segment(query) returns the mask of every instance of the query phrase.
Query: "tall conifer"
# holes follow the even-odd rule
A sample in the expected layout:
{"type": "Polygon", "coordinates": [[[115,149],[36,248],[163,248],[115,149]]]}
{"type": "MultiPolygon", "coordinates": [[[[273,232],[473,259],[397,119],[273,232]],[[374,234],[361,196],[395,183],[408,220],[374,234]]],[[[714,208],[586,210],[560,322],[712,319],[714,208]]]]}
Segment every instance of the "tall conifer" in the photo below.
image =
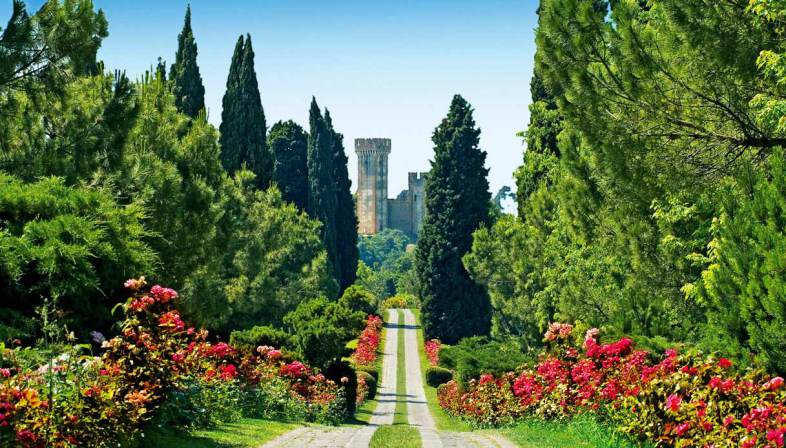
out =
{"type": "Polygon", "coordinates": [[[223,99],[222,122],[220,126],[222,154],[222,164],[231,173],[239,169],[244,165],[257,175],[256,183],[258,187],[263,189],[268,187],[272,178],[273,164],[272,156],[267,146],[266,137],[266,124],[254,64],[254,55],[250,35],[246,35],[245,41],[241,35],[235,47],[227,83],[227,89],[223,99]]]}
{"type": "Polygon", "coordinates": [[[308,135],[302,127],[290,119],[285,122],[279,121],[271,127],[268,137],[268,145],[274,158],[274,180],[278,186],[284,200],[293,203],[302,211],[306,210],[309,192],[307,159],[308,135]]]}
{"type": "Polygon", "coordinates": [[[343,143],[343,134],[339,133],[334,130],[329,111],[325,110],[325,119],[327,126],[331,133],[333,144],[333,177],[336,189],[336,209],[335,214],[337,247],[339,254],[340,265],[337,273],[341,292],[355,282],[358,262],[358,222],[355,207],[355,202],[351,192],[351,182],[348,175],[348,160],[343,143]]]}
{"type": "Polygon", "coordinates": [[[204,99],[205,90],[197,63],[197,47],[191,25],[191,12],[190,4],[187,8],[183,28],[178,37],[178,47],[175,63],[171,66],[170,77],[174,84],[173,91],[177,108],[184,113],[195,118],[205,106],[204,99]]]}
{"type": "Polygon", "coordinates": [[[471,105],[457,94],[453,99],[448,115],[436,129],[432,137],[435,147],[435,155],[426,181],[425,216],[416,255],[416,265],[423,301],[423,320],[427,337],[436,337],[451,345],[464,337],[488,333],[490,326],[490,305],[487,292],[470,278],[462,263],[462,258],[471,248],[473,230],[490,223],[489,206],[491,198],[485,165],[486,153],[478,147],[480,131],[475,125],[471,105]]]}
{"type": "Polygon", "coordinates": [[[308,156],[309,192],[307,209],[309,216],[322,222],[322,237],[334,275],[338,282],[341,263],[338,252],[335,213],[337,206],[333,162],[333,143],[332,132],[327,125],[314,98],[312,98],[309,115],[310,130],[308,144],[308,156]]]}

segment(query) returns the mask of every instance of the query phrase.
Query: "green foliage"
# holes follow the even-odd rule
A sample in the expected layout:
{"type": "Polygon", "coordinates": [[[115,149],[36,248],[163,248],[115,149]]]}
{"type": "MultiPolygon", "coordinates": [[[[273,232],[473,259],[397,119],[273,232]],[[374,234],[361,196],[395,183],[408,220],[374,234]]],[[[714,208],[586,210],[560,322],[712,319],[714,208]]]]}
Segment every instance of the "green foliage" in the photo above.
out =
{"type": "Polygon", "coordinates": [[[7,89],[34,89],[40,91],[59,88],[67,78],[66,74],[83,75],[93,73],[96,69],[96,54],[103,40],[108,34],[106,20],[102,11],[95,11],[92,2],[88,0],[65,1],[53,0],[44,2],[40,10],[31,17],[27,12],[23,0],[13,0],[10,18],[0,37],[4,51],[0,52],[0,91],[7,89]]]}
{"type": "Polygon", "coordinates": [[[375,269],[382,269],[394,266],[401,257],[405,256],[407,247],[411,242],[408,236],[403,232],[398,229],[387,228],[374,235],[366,236],[361,236],[358,241],[358,247],[360,260],[366,265],[375,269]]]}
{"type": "Polygon", "coordinates": [[[357,396],[358,384],[358,378],[355,369],[348,361],[335,359],[323,370],[325,377],[344,387],[345,395],[347,398],[345,402],[346,406],[346,415],[354,415],[356,407],[356,400],[352,398],[357,396]]]}
{"type": "Polygon", "coordinates": [[[268,187],[273,177],[273,157],[267,145],[265,116],[262,105],[254,63],[254,55],[250,35],[244,38],[241,34],[236,45],[232,59],[227,82],[227,89],[222,101],[222,121],[220,127],[221,160],[225,169],[231,174],[244,167],[256,174],[256,185],[263,190],[268,187]]]}
{"type": "Polygon", "coordinates": [[[268,346],[278,348],[289,348],[293,346],[292,339],[288,333],[280,329],[269,326],[255,326],[246,330],[236,330],[231,332],[230,337],[230,344],[240,350],[247,353],[255,353],[258,346],[268,346]]]}
{"type": "Polygon", "coordinates": [[[268,137],[268,145],[274,156],[274,180],[280,190],[285,201],[294,203],[300,211],[306,211],[308,200],[308,170],[307,159],[308,137],[304,129],[293,121],[289,120],[285,122],[281,121],[274,124],[270,130],[268,137]]]}
{"type": "Polygon", "coordinates": [[[456,380],[463,385],[485,373],[500,375],[509,371],[515,371],[522,365],[532,360],[532,357],[522,353],[520,346],[513,341],[494,341],[484,337],[464,338],[459,344],[452,346],[444,346],[440,349],[439,356],[440,366],[454,371],[456,380]]]}
{"type": "MultiPolygon", "coordinates": [[[[24,314],[31,318],[33,309],[41,304],[42,298],[56,298],[67,322],[72,323],[84,336],[90,329],[108,329],[108,311],[115,303],[110,297],[117,297],[121,285],[125,279],[143,272],[153,272],[156,266],[156,255],[145,241],[151,234],[142,226],[143,212],[139,206],[118,206],[107,191],[78,187],[69,187],[59,178],[46,178],[33,183],[25,183],[12,176],[0,173],[0,254],[0,307],[17,311],[3,314],[2,323],[14,327],[24,314]]],[[[20,337],[31,332],[27,324],[27,329],[7,336],[20,337]]]]}
{"type": "Polygon", "coordinates": [[[243,415],[243,392],[239,384],[235,381],[209,382],[198,378],[185,381],[169,394],[167,401],[162,404],[156,412],[156,416],[152,424],[172,429],[213,428],[221,424],[240,421],[243,415]]]}
{"type": "Polygon", "coordinates": [[[366,371],[356,368],[356,372],[359,383],[361,378],[364,381],[368,388],[366,399],[371,401],[376,396],[377,384],[377,379],[373,375],[366,371]]]}
{"type": "Polygon", "coordinates": [[[329,111],[326,110],[324,120],[331,135],[333,159],[332,165],[333,171],[332,179],[335,185],[336,205],[335,214],[336,236],[336,242],[339,264],[337,268],[337,278],[339,285],[339,291],[343,291],[355,282],[358,265],[358,222],[355,209],[356,203],[351,191],[351,182],[348,175],[347,165],[348,161],[343,144],[343,135],[334,130],[329,111]]]}
{"type": "Polygon", "coordinates": [[[448,369],[442,367],[436,366],[429,366],[425,372],[426,382],[428,385],[435,388],[453,379],[452,371],[448,369]]]}
{"type": "Polygon", "coordinates": [[[326,366],[332,361],[340,358],[347,353],[346,344],[357,336],[364,326],[366,316],[361,312],[353,311],[338,303],[321,297],[300,303],[295,310],[287,314],[283,320],[289,333],[293,335],[293,339],[297,348],[311,364],[319,366],[326,366]]]}
{"type": "Polygon", "coordinates": [[[376,297],[372,293],[360,286],[356,285],[353,285],[345,290],[339,301],[339,305],[340,305],[354,312],[361,312],[366,316],[376,314],[378,309],[376,297]]]}
{"type": "Polygon", "coordinates": [[[197,62],[197,47],[191,25],[191,8],[188,4],[182,30],[178,37],[178,48],[176,54],[176,60],[170,71],[170,78],[173,84],[173,92],[178,110],[195,119],[204,108],[204,97],[205,91],[197,62]]]}
{"type": "Polygon", "coordinates": [[[448,115],[436,129],[432,138],[435,146],[435,156],[426,183],[425,216],[416,254],[416,265],[423,303],[423,324],[428,338],[438,338],[448,343],[454,343],[463,337],[489,333],[491,312],[487,291],[472,280],[462,264],[461,257],[471,249],[473,231],[490,223],[489,206],[491,200],[487,178],[488,171],[484,166],[486,153],[478,148],[480,131],[476,128],[470,104],[457,94],[452,101],[448,115]]]}
{"type": "Polygon", "coordinates": [[[420,302],[416,296],[409,294],[401,294],[392,296],[387,299],[383,302],[382,308],[383,310],[392,309],[418,309],[420,306],[420,302]]]}

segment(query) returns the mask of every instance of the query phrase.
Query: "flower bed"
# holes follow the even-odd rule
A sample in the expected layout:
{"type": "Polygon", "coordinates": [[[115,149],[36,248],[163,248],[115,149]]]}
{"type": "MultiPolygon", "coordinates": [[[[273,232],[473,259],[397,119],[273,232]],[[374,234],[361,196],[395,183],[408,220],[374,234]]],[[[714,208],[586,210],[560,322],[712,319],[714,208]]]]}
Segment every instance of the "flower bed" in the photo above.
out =
{"type": "MultiPolygon", "coordinates": [[[[125,285],[135,293],[124,306],[125,314],[120,335],[103,343],[105,351],[101,357],[70,356],[52,363],[51,368],[28,371],[18,366],[0,370],[0,445],[34,447],[104,446],[134,439],[172,393],[194,382],[210,384],[235,383],[252,398],[267,390],[267,384],[282,385],[284,395],[275,399],[300,403],[305,417],[325,421],[343,417],[343,389],[298,361],[285,358],[280,351],[270,347],[260,347],[255,354],[242,356],[229,344],[208,342],[208,332],[188,327],[174,307],[178,295],[175,291],[155,285],[146,292],[144,280],[129,280],[125,285]]],[[[14,350],[6,350],[4,358],[15,360],[14,350]]]]}
{"type": "Polygon", "coordinates": [[[604,415],[621,431],[641,440],[647,440],[664,446],[733,447],[751,448],[755,446],[782,447],[786,425],[786,391],[783,378],[768,376],[757,370],[737,371],[729,360],[695,354],[680,354],[673,349],[658,357],[645,351],[636,351],[632,340],[624,338],[610,344],[599,344],[597,329],[588,330],[581,351],[569,344],[572,328],[569,324],[552,324],[545,337],[551,346],[535,367],[499,376],[485,375],[471,381],[465,391],[453,380],[438,389],[439,404],[451,414],[466,419],[479,426],[509,424],[525,416],[559,418],[590,411],[604,415]]]}
{"type": "Polygon", "coordinates": [[[352,356],[355,365],[362,366],[369,366],[375,364],[377,357],[377,352],[380,341],[381,333],[383,322],[379,316],[369,315],[365,327],[358,338],[357,346],[352,356]]]}
{"type": "Polygon", "coordinates": [[[439,362],[439,351],[441,347],[441,342],[437,339],[431,339],[424,343],[425,352],[431,366],[437,366],[439,362]]]}

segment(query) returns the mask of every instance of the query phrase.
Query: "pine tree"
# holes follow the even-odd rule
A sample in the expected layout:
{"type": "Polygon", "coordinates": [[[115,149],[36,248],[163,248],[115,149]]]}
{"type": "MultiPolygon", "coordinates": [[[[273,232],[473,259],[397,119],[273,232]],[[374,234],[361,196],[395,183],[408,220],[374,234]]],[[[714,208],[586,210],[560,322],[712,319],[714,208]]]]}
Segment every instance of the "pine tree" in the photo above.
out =
{"type": "Polygon", "coordinates": [[[274,157],[274,180],[282,194],[283,199],[296,205],[299,210],[303,211],[307,208],[309,187],[308,180],[308,165],[307,160],[308,136],[302,127],[293,121],[289,120],[285,122],[279,121],[271,127],[268,137],[268,145],[274,157]]]}
{"type": "Polygon", "coordinates": [[[308,144],[308,174],[309,190],[307,210],[311,217],[320,221],[323,225],[321,230],[322,238],[334,276],[338,282],[341,263],[337,244],[336,221],[336,212],[337,206],[333,162],[333,144],[332,133],[322,115],[315,99],[312,98],[309,116],[310,130],[308,144]]]}
{"type": "Polygon", "coordinates": [[[462,263],[462,258],[471,248],[473,231],[490,223],[489,206],[491,198],[487,178],[488,170],[484,167],[486,155],[478,146],[480,131],[475,125],[471,105],[457,94],[452,101],[448,115],[436,129],[432,138],[435,145],[435,155],[426,183],[425,216],[416,255],[416,265],[423,301],[423,320],[427,337],[435,337],[451,345],[464,337],[488,333],[490,328],[490,306],[487,292],[470,278],[462,263]]]}
{"type": "Polygon", "coordinates": [[[337,247],[339,254],[340,265],[337,273],[341,292],[355,282],[358,262],[358,222],[355,207],[355,202],[351,192],[351,182],[348,175],[347,165],[348,161],[343,143],[343,135],[334,130],[330,113],[326,109],[325,120],[332,137],[333,145],[333,177],[336,189],[336,212],[335,216],[337,247]]]}
{"type": "Polygon", "coordinates": [[[236,45],[227,82],[227,90],[223,99],[222,122],[220,126],[222,154],[222,162],[226,170],[233,173],[244,165],[257,175],[256,185],[263,190],[269,186],[273,173],[273,159],[265,140],[266,126],[254,64],[254,55],[250,35],[246,35],[245,42],[242,35],[236,45]]]}
{"type": "Polygon", "coordinates": [[[173,90],[177,108],[182,112],[194,118],[205,108],[204,98],[205,90],[197,63],[197,47],[191,25],[191,12],[190,4],[187,8],[183,28],[178,37],[178,47],[175,63],[171,66],[170,76],[174,85],[173,90]]]}

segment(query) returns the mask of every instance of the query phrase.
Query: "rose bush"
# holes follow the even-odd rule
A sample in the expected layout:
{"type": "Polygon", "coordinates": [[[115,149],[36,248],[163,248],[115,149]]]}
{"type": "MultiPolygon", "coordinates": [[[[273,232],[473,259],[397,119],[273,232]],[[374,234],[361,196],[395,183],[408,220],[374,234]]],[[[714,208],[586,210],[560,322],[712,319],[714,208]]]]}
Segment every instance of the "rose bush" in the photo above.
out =
{"type": "Polygon", "coordinates": [[[455,380],[439,387],[438,392],[439,404],[451,414],[466,419],[479,426],[507,424],[525,416],[560,418],[584,412],[595,412],[605,416],[620,430],[636,438],[665,446],[732,447],[782,447],[786,430],[786,391],[782,377],[770,377],[758,370],[737,371],[729,360],[695,353],[680,354],[674,349],[667,350],[661,357],[634,348],[634,342],[626,337],[606,345],[598,341],[599,331],[593,328],[587,332],[581,350],[570,345],[572,327],[566,324],[552,324],[544,337],[550,347],[534,367],[523,367],[517,371],[497,376],[485,374],[471,381],[464,390],[455,380]]]}
{"type": "MultiPolygon", "coordinates": [[[[0,370],[0,446],[45,447],[98,446],[129,442],[136,438],[164,403],[190,394],[204,403],[237,403],[243,400],[237,392],[259,400],[268,384],[275,383],[286,392],[274,398],[295,403],[302,411],[302,418],[325,423],[337,423],[344,418],[344,392],[340,386],[296,360],[287,359],[275,348],[262,346],[252,355],[242,355],[228,343],[208,341],[208,332],[190,327],[184,322],[174,304],[179,295],[173,290],[156,285],[147,290],[144,279],[125,282],[134,293],[123,307],[125,316],[119,336],[103,342],[104,352],[100,358],[79,355],[76,350],[69,356],[57,358],[41,369],[25,369],[19,364],[0,370]],[[217,397],[207,392],[211,387],[215,390],[231,390],[233,397],[217,397]]],[[[13,361],[16,350],[6,349],[2,358],[13,361]]],[[[205,418],[201,422],[214,423],[220,414],[205,418]]],[[[200,420],[186,417],[187,425],[200,420]]],[[[193,410],[184,405],[183,413],[193,410]]],[[[177,421],[182,415],[170,419],[177,421]]]]}
{"type": "Polygon", "coordinates": [[[381,333],[383,322],[379,316],[373,315],[369,315],[367,319],[365,327],[358,338],[357,346],[352,356],[353,362],[358,366],[366,366],[373,365],[377,358],[377,352],[380,342],[381,333]]]}
{"type": "Polygon", "coordinates": [[[441,342],[437,339],[431,339],[424,343],[425,352],[431,366],[437,366],[439,362],[439,351],[441,347],[441,342]]]}

